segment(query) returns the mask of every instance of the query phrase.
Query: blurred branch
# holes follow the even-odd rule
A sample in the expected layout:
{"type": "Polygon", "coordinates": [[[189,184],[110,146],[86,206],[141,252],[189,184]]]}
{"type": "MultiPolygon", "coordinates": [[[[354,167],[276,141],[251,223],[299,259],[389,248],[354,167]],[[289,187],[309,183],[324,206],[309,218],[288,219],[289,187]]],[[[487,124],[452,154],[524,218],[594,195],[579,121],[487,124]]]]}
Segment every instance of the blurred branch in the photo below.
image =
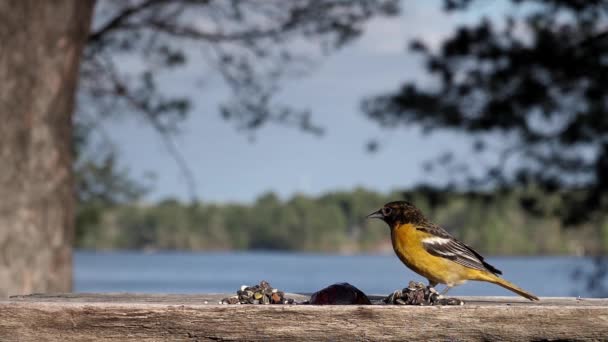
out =
{"type": "Polygon", "coordinates": [[[295,1],[273,0],[104,0],[97,3],[96,18],[81,65],[80,94],[80,106],[104,118],[123,116],[132,113],[141,116],[158,134],[183,175],[192,200],[196,200],[196,180],[186,161],[173,139],[190,109],[189,98],[164,89],[162,77],[185,65],[199,52],[202,61],[212,66],[209,70],[219,74],[232,93],[230,100],[220,105],[219,112],[223,118],[235,122],[238,129],[251,133],[271,122],[319,135],[323,129],[314,124],[310,112],[275,103],[274,99],[285,79],[308,72],[313,61],[347,43],[360,35],[366,22],[374,17],[395,15],[399,11],[398,0],[303,0],[295,1]]]}
{"type": "Polygon", "coordinates": [[[121,81],[116,71],[112,62],[109,61],[105,63],[106,67],[106,72],[113,84],[114,94],[117,97],[124,98],[137,112],[142,113],[147,120],[159,135],[168,151],[177,164],[185,180],[188,193],[192,203],[197,202],[197,183],[194,175],[184,157],[174,143],[171,132],[168,128],[159,121],[159,112],[152,109],[148,102],[143,101],[131,93],[125,82],[121,81]]]}
{"type": "Polygon", "coordinates": [[[127,7],[110,19],[98,29],[95,31],[90,33],[89,38],[89,43],[96,43],[115,30],[124,28],[126,25],[125,23],[132,17],[147,9],[160,4],[170,2],[175,0],[147,0],[133,6],[127,7]]]}

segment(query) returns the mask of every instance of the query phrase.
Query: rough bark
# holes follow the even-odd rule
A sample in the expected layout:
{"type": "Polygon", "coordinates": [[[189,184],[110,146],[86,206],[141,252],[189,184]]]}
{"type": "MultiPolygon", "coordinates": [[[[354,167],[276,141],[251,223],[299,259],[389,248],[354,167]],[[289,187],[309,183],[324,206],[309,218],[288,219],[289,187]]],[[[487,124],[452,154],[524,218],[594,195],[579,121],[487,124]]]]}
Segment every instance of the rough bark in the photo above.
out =
{"type": "Polygon", "coordinates": [[[461,297],[467,303],[462,306],[416,306],[372,305],[332,306],[293,305],[217,305],[217,300],[228,295],[121,295],[69,294],[52,296],[30,296],[0,301],[0,341],[101,341],[108,340],[131,341],[209,341],[227,340],[264,341],[272,340],[283,341],[380,341],[384,340],[405,341],[519,341],[542,340],[605,340],[608,334],[608,299],[542,298],[539,303],[513,297],[461,297]]]}
{"type": "Polygon", "coordinates": [[[0,298],[10,294],[56,291],[69,291],[71,287],[71,247],[73,231],[74,198],[72,182],[72,116],[80,57],[89,29],[95,0],[62,0],[50,1],[28,0],[0,0],[0,235],[0,298]]]}

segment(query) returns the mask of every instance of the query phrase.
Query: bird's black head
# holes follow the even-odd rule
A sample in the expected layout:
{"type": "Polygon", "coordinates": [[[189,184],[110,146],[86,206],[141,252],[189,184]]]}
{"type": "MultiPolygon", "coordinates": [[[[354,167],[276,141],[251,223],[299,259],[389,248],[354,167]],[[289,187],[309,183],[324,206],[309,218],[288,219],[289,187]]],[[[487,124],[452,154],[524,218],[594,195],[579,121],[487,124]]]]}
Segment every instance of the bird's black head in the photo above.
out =
{"type": "Polygon", "coordinates": [[[392,228],[402,224],[414,223],[413,224],[421,222],[425,220],[424,216],[421,211],[412,204],[406,201],[394,201],[386,204],[379,210],[368,215],[367,218],[377,218],[382,220],[388,224],[392,228]]]}

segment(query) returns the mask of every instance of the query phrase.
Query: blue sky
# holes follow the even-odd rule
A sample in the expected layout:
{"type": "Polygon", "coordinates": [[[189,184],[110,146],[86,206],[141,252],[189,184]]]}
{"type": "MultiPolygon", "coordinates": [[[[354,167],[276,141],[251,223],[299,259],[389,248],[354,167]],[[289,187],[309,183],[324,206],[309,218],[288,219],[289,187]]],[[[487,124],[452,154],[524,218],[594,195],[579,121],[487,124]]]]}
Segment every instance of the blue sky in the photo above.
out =
{"type": "MultiPolygon", "coordinates": [[[[285,82],[276,100],[296,107],[312,109],[314,121],[325,128],[325,136],[317,137],[290,128],[269,125],[257,131],[253,142],[230,123],[220,119],[217,105],[230,95],[218,76],[208,79],[201,88],[194,87],[189,71],[174,75],[163,85],[167,91],[190,93],[196,106],[183,126],[183,132],[175,141],[196,177],[197,185],[196,192],[201,200],[217,202],[250,202],[266,191],[274,191],[285,199],[297,192],[315,195],[330,191],[351,189],[358,186],[385,192],[414,185],[420,182],[442,183],[446,178],[440,174],[425,174],[421,163],[449,149],[464,155],[469,155],[469,140],[462,136],[446,133],[423,136],[416,126],[382,129],[364,117],[359,108],[360,100],[366,96],[394,90],[405,80],[428,81],[420,59],[407,51],[407,42],[414,37],[421,37],[433,47],[458,24],[479,20],[482,15],[497,16],[501,8],[485,6],[465,14],[445,15],[441,10],[441,0],[404,2],[402,16],[392,19],[373,20],[367,27],[366,32],[359,40],[325,59],[308,76],[285,82]],[[365,151],[365,143],[373,137],[383,145],[377,153],[371,154],[365,151]]],[[[105,129],[119,148],[121,161],[137,179],[149,171],[156,175],[153,188],[146,200],[155,201],[169,196],[187,200],[189,192],[179,169],[154,131],[140,121],[124,119],[105,123],[105,129]]],[[[190,61],[192,70],[209,70],[204,62],[190,61]]]]}

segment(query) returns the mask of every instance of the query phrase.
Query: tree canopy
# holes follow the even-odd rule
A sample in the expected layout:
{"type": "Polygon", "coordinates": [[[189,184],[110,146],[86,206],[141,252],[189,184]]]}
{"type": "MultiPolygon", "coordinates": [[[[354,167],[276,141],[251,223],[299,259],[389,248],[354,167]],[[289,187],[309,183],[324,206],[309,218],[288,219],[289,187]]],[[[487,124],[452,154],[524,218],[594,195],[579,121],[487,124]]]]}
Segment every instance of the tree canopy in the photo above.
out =
{"type": "MultiPolygon", "coordinates": [[[[199,0],[110,0],[98,3],[93,30],[90,34],[82,69],[80,94],[87,98],[85,103],[92,103],[101,115],[120,115],[127,110],[142,115],[159,131],[171,132],[190,107],[186,97],[161,93],[158,86],[158,80],[165,70],[174,70],[193,61],[206,63],[220,75],[233,92],[231,100],[222,106],[221,111],[225,118],[235,120],[240,128],[254,129],[269,121],[293,123],[306,130],[319,130],[310,122],[308,113],[273,104],[272,97],[277,90],[281,79],[300,70],[316,56],[330,53],[360,35],[366,22],[374,16],[393,15],[398,12],[397,0],[362,0],[348,1],[326,0],[285,1],[277,0],[237,0],[221,1],[199,0]]],[[[200,78],[208,77],[209,70],[201,70],[200,78]]]]}
{"type": "MultiPolygon", "coordinates": [[[[321,134],[323,130],[313,122],[307,109],[295,108],[273,101],[283,81],[308,72],[315,61],[349,43],[363,32],[366,22],[375,17],[396,15],[399,11],[398,0],[310,0],[294,1],[272,0],[106,0],[97,2],[93,25],[83,57],[78,93],[79,104],[75,118],[75,135],[77,157],[77,189],[82,203],[94,198],[97,202],[118,203],[136,197],[145,189],[144,184],[129,177],[117,161],[116,150],[99,123],[109,119],[134,115],[157,131],[185,177],[192,200],[197,198],[195,182],[184,159],[171,139],[179,131],[180,125],[193,108],[187,95],[168,91],[161,86],[163,78],[183,70],[197,70],[196,78],[202,81],[219,75],[232,93],[217,112],[240,130],[252,132],[268,122],[296,127],[312,134],[321,134]]],[[[205,89],[201,89],[201,97],[205,98],[205,89]]]]}
{"type": "MultiPolygon", "coordinates": [[[[608,80],[608,2],[599,0],[585,1],[557,0],[512,0],[512,13],[505,13],[504,20],[496,22],[483,17],[477,24],[460,26],[434,50],[418,39],[410,43],[411,50],[423,56],[427,71],[435,81],[424,85],[406,81],[398,90],[366,99],[361,106],[368,117],[382,126],[419,125],[428,131],[449,130],[473,137],[475,151],[494,157],[482,174],[465,164],[458,170],[466,170],[455,185],[477,188],[541,187],[544,193],[522,197],[522,204],[531,211],[544,212],[549,211],[571,224],[591,219],[602,208],[608,207],[608,106],[606,87],[608,80]],[[561,196],[560,206],[544,200],[546,193],[555,193],[561,196]]],[[[481,1],[466,0],[445,0],[445,10],[453,12],[470,11],[481,1]]],[[[448,156],[438,160],[446,165],[458,162],[448,156]]]]}

